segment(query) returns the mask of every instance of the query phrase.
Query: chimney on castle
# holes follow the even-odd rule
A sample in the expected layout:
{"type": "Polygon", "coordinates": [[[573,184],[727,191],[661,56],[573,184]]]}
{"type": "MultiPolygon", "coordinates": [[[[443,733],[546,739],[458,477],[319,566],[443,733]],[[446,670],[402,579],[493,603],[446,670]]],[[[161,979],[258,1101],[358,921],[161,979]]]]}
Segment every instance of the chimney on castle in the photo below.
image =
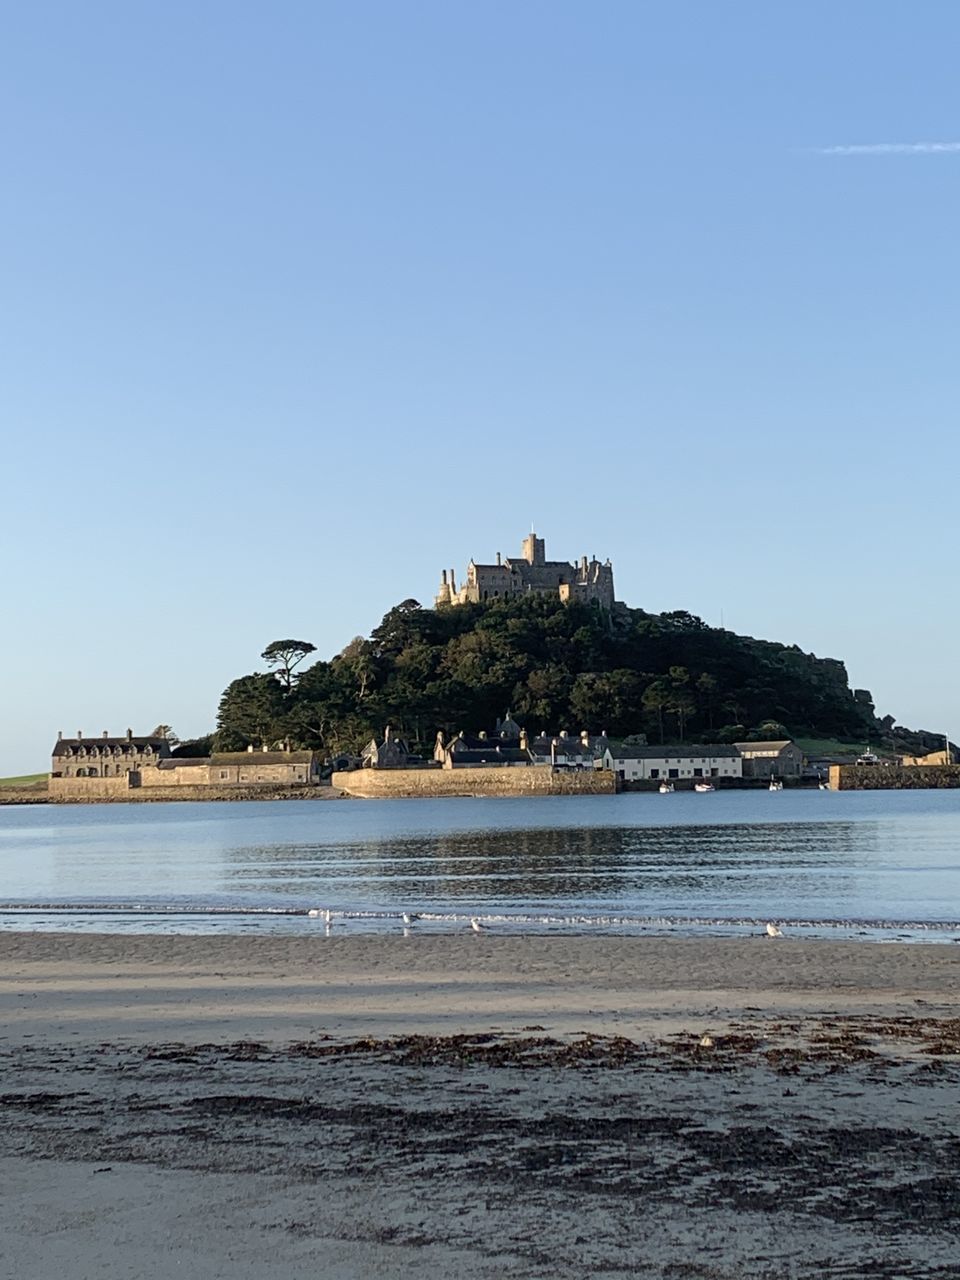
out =
{"type": "Polygon", "coordinates": [[[59,729],[58,734],[58,742],[63,740],[63,731],[59,729]]]}
{"type": "Polygon", "coordinates": [[[107,740],[109,736],[108,730],[103,730],[102,733],[102,739],[107,740]]]}
{"type": "Polygon", "coordinates": [[[501,552],[498,551],[496,554],[496,562],[497,566],[501,566],[502,561],[501,558],[501,552]]]}
{"type": "Polygon", "coordinates": [[[442,573],[442,585],[447,586],[447,570],[443,568],[442,573]]]}
{"type": "Polygon", "coordinates": [[[77,734],[77,740],[80,741],[82,740],[82,731],[78,729],[77,734]]]}
{"type": "Polygon", "coordinates": [[[126,731],[126,738],[128,742],[131,742],[133,737],[132,733],[132,729],[128,728],[126,731]]]}

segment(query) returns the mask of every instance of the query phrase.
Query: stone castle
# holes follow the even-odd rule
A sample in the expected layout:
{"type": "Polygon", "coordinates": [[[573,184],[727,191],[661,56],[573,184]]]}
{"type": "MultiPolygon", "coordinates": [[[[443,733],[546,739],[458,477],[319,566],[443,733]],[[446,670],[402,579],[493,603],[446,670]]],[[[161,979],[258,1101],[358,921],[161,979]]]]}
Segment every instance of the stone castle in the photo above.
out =
{"type": "Polygon", "coordinates": [[[565,602],[593,603],[610,610],[615,602],[612,565],[609,559],[603,564],[584,555],[577,564],[560,561],[548,561],[545,556],[545,541],[532,532],[524,541],[520,559],[503,559],[498,552],[495,564],[478,564],[471,560],[468,566],[465,584],[457,589],[453,570],[443,570],[440,587],[435,600],[436,607],[486,602],[502,598],[516,598],[532,592],[552,594],[565,602]]]}

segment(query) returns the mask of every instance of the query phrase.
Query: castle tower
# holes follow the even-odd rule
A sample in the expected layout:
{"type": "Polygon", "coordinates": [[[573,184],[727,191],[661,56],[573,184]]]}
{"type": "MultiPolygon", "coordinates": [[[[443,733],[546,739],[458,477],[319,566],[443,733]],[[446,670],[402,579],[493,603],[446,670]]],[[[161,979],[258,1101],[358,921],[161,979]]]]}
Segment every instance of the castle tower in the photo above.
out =
{"type": "Polygon", "coordinates": [[[524,540],[522,547],[522,555],[524,560],[532,566],[541,566],[545,564],[545,541],[532,532],[524,540]]]}

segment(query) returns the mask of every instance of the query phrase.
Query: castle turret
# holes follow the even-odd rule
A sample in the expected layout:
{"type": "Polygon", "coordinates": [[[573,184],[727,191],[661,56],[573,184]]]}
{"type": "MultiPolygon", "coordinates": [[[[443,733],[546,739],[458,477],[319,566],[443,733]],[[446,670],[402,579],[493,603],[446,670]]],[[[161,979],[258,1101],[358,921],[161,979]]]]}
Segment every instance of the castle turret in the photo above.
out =
{"type": "Polygon", "coordinates": [[[453,603],[451,587],[447,579],[447,570],[443,569],[441,583],[437,594],[435,598],[435,606],[438,607],[449,605],[453,603]]]}
{"type": "Polygon", "coordinates": [[[522,547],[522,555],[524,560],[532,566],[542,566],[545,562],[545,541],[532,532],[524,540],[522,547]]]}

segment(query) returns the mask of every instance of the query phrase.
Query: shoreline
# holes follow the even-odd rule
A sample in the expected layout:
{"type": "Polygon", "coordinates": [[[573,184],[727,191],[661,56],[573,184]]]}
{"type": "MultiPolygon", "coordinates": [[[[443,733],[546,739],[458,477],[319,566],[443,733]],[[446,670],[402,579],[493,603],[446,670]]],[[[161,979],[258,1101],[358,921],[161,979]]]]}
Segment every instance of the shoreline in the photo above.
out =
{"type": "Polygon", "coordinates": [[[8,1274],[21,1280],[135,1274],[143,1280],[256,1280],[273,1273],[294,1280],[414,1280],[426,1273],[472,1280],[571,1280],[629,1274],[657,1280],[760,1280],[953,1275],[960,1214],[960,1150],[953,1135],[960,1073],[960,950],[935,945],[752,939],[639,939],[415,935],[408,937],[236,937],[0,933],[0,1228],[8,1274]]]}
{"type": "Polygon", "coordinates": [[[534,1024],[561,1038],[582,1032],[645,1038],[694,1019],[722,1029],[743,1017],[907,1016],[921,1009],[944,1016],[956,1012],[960,980],[960,949],[937,944],[809,941],[785,938],[636,938],[417,934],[409,935],[299,936],[0,933],[0,1016],[7,1043],[22,1038],[222,1040],[249,1038],[278,1043],[317,1034],[341,1038],[406,1034],[474,1034],[493,1030],[514,1033],[534,1024]]]}

